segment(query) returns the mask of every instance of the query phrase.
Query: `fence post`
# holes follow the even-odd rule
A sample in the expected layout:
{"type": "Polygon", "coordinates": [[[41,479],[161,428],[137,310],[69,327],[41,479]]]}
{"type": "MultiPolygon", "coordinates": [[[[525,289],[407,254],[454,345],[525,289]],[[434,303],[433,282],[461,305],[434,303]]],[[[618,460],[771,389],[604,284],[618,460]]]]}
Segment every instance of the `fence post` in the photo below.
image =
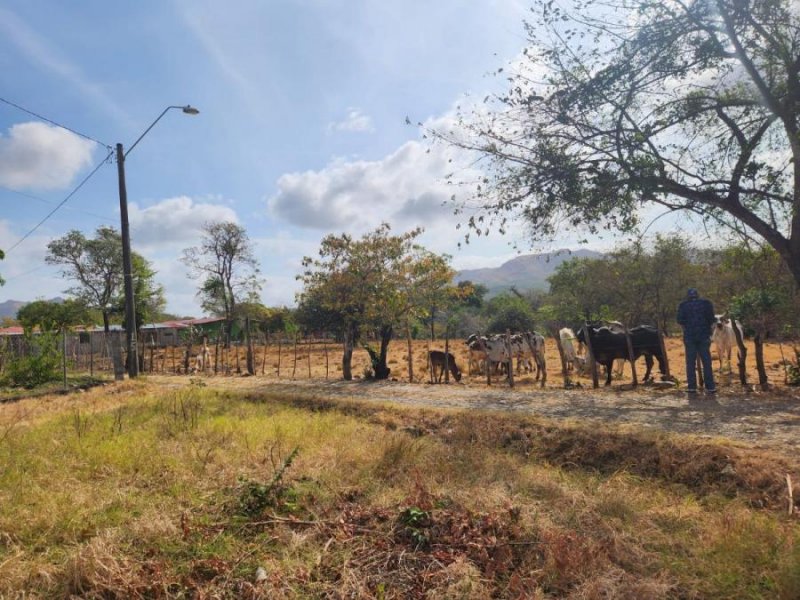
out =
{"type": "Polygon", "coordinates": [[[311,350],[313,346],[313,344],[309,344],[307,339],[306,338],[307,352],[308,376],[310,380],[312,375],[311,370],[311,350]]]}
{"type": "Polygon", "coordinates": [[[589,352],[589,356],[593,387],[596,390],[599,386],[597,370],[597,365],[591,340],[590,327],[585,321],[584,326],[584,331],[587,348],[589,352]]]}
{"type": "Polygon", "coordinates": [[[249,375],[255,375],[255,361],[253,349],[252,340],[250,329],[250,319],[248,316],[245,321],[246,331],[247,346],[246,365],[247,371],[249,375]]]}
{"type": "Polygon", "coordinates": [[[62,331],[62,360],[63,380],[63,384],[65,391],[67,388],[67,354],[66,331],[65,327],[62,331]]]}
{"type": "Polygon", "coordinates": [[[449,382],[449,367],[450,369],[449,361],[449,327],[445,326],[445,354],[444,359],[445,379],[445,383],[448,384],[449,382]]]}
{"type": "Polygon", "coordinates": [[[661,329],[660,325],[657,325],[657,329],[660,347],[665,371],[664,376],[667,380],[671,380],[671,372],[668,355],[666,349],[666,344],[664,339],[665,335],[664,331],[661,329]]]}
{"type": "Polygon", "coordinates": [[[265,375],[265,368],[267,359],[268,347],[268,333],[264,332],[264,348],[262,360],[262,373],[261,371],[262,376],[265,375]]]}
{"type": "Polygon", "coordinates": [[[511,388],[515,387],[514,386],[513,365],[513,356],[511,342],[511,336],[510,331],[508,328],[505,335],[504,342],[506,350],[508,356],[507,371],[508,369],[507,378],[508,382],[511,388]]]}
{"type": "Polygon", "coordinates": [[[626,325],[623,325],[626,339],[628,354],[632,372],[632,383],[633,387],[638,387],[638,380],[635,363],[635,358],[632,341],[629,330],[626,325]]]}
{"type": "Polygon", "coordinates": [[[281,364],[282,344],[282,340],[279,333],[278,344],[278,358],[277,377],[280,378],[281,364]]]}
{"type": "Polygon", "coordinates": [[[294,337],[293,360],[292,379],[295,379],[296,374],[297,360],[298,337],[297,332],[295,332],[294,337]]]}
{"type": "Polygon", "coordinates": [[[570,386],[570,379],[568,373],[568,369],[566,360],[558,329],[556,326],[552,326],[550,332],[556,342],[557,349],[559,354],[562,368],[562,375],[564,383],[564,387],[566,388],[570,386]]]}

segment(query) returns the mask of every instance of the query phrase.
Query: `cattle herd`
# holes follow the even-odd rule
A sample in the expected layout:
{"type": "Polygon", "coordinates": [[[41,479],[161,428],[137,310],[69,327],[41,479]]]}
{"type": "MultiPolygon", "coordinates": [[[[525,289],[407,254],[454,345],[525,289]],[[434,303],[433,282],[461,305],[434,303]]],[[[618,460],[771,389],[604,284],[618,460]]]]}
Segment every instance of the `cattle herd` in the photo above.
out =
{"type": "MultiPolygon", "coordinates": [[[[655,359],[663,379],[667,372],[664,345],[657,327],[642,325],[627,330],[620,322],[588,323],[579,328],[577,334],[573,329],[565,327],[558,331],[558,339],[567,372],[586,373],[590,362],[589,357],[594,356],[595,362],[605,368],[605,385],[610,385],[613,365],[616,360],[620,370],[625,361],[636,360],[643,356],[646,364],[645,381],[650,379],[655,359]]],[[[481,336],[477,334],[470,335],[465,342],[468,348],[468,361],[467,372],[489,375],[504,373],[516,363],[515,373],[535,373],[535,377],[543,387],[546,381],[545,337],[533,330],[514,334],[481,336]]],[[[742,329],[740,323],[734,321],[726,315],[717,315],[711,338],[719,358],[721,370],[725,360],[730,368],[732,348],[736,345],[735,325],[741,337],[742,329]]],[[[462,374],[452,354],[434,350],[428,353],[433,379],[440,382],[444,371],[449,370],[457,382],[461,380],[462,374]]]]}

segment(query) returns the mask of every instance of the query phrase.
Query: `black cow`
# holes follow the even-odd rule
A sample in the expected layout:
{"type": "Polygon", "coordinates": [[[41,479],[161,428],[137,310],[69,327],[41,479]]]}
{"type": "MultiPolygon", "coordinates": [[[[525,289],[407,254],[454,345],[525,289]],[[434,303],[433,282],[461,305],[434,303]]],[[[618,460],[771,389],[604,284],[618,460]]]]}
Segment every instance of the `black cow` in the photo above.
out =
{"type": "Polygon", "coordinates": [[[432,378],[438,383],[440,383],[447,367],[457,382],[461,380],[461,372],[456,363],[455,358],[452,354],[437,350],[432,350],[428,352],[431,365],[432,373],[432,378]]]}
{"type": "MultiPolygon", "coordinates": [[[[629,360],[629,355],[626,337],[623,328],[616,325],[598,327],[590,325],[586,325],[579,330],[577,337],[580,342],[586,344],[586,331],[589,331],[593,354],[597,363],[605,366],[607,373],[605,385],[610,385],[611,381],[612,364],[615,359],[629,360]]],[[[634,361],[644,354],[646,363],[645,382],[649,379],[653,364],[653,357],[657,358],[661,374],[665,375],[664,358],[662,353],[658,330],[650,326],[643,325],[629,329],[633,350],[634,361]]]]}

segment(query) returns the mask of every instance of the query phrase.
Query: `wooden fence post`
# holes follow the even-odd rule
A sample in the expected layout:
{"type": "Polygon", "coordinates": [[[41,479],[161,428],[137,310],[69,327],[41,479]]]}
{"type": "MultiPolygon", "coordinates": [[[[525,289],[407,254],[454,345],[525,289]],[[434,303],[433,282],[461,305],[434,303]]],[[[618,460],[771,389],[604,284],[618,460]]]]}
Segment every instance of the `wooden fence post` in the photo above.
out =
{"type": "Polygon", "coordinates": [[[513,356],[511,344],[511,339],[510,330],[507,328],[504,340],[506,351],[508,356],[507,369],[507,379],[510,386],[512,389],[514,387],[513,364],[513,356]]]}
{"type": "Polygon", "coordinates": [[[325,376],[326,380],[328,379],[329,375],[329,361],[327,343],[324,343],[323,346],[324,346],[325,360],[325,376]]]}
{"type": "Polygon", "coordinates": [[[262,368],[261,372],[262,376],[265,375],[265,368],[267,359],[268,349],[268,333],[264,332],[264,344],[262,362],[262,368]]]}
{"type": "Polygon", "coordinates": [[[292,379],[295,379],[297,363],[298,336],[297,332],[295,332],[294,337],[294,355],[293,360],[292,379]]]}
{"type": "Polygon", "coordinates": [[[310,380],[311,376],[312,378],[311,365],[311,348],[314,346],[310,344],[309,345],[307,340],[306,339],[307,351],[308,376],[310,380]]]}
{"type": "Polygon", "coordinates": [[[445,379],[445,383],[449,385],[449,332],[449,328],[446,324],[445,331],[445,354],[444,359],[445,379]]]}
{"type": "Polygon", "coordinates": [[[67,388],[67,354],[66,331],[65,327],[62,331],[62,358],[63,380],[63,386],[66,391],[67,388]]]}
{"type": "Polygon", "coordinates": [[[563,348],[558,331],[558,327],[551,327],[550,333],[555,339],[560,358],[562,369],[562,375],[564,383],[564,387],[566,388],[570,386],[570,378],[568,374],[567,368],[567,364],[563,348]]]}
{"type": "Polygon", "coordinates": [[[599,385],[597,370],[597,365],[591,340],[590,328],[589,324],[585,322],[584,325],[584,334],[589,355],[590,366],[592,377],[593,389],[598,389],[599,385]]]}
{"type": "Polygon", "coordinates": [[[632,376],[632,385],[634,388],[638,386],[638,380],[635,363],[635,357],[633,349],[633,345],[629,330],[627,325],[623,325],[626,341],[628,353],[629,361],[631,366],[632,376]]]}
{"type": "Polygon", "coordinates": [[[664,364],[664,368],[665,370],[664,375],[665,379],[669,380],[672,378],[668,355],[667,353],[665,340],[664,339],[665,335],[664,331],[660,327],[660,325],[657,325],[657,329],[660,347],[664,364]]]}

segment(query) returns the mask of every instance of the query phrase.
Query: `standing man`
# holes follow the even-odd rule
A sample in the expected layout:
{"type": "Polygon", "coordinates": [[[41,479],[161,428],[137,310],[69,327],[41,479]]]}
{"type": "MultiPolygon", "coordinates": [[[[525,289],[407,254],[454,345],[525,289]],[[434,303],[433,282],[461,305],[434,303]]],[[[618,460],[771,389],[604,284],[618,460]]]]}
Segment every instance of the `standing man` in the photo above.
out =
{"type": "Polygon", "coordinates": [[[692,394],[697,393],[696,360],[699,355],[701,361],[705,385],[707,394],[714,394],[716,390],[713,373],[710,349],[712,327],[715,322],[715,317],[713,305],[708,299],[701,299],[696,288],[688,288],[687,297],[679,306],[677,316],[677,322],[682,326],[685,351],[688,393],[692,394]]]}

